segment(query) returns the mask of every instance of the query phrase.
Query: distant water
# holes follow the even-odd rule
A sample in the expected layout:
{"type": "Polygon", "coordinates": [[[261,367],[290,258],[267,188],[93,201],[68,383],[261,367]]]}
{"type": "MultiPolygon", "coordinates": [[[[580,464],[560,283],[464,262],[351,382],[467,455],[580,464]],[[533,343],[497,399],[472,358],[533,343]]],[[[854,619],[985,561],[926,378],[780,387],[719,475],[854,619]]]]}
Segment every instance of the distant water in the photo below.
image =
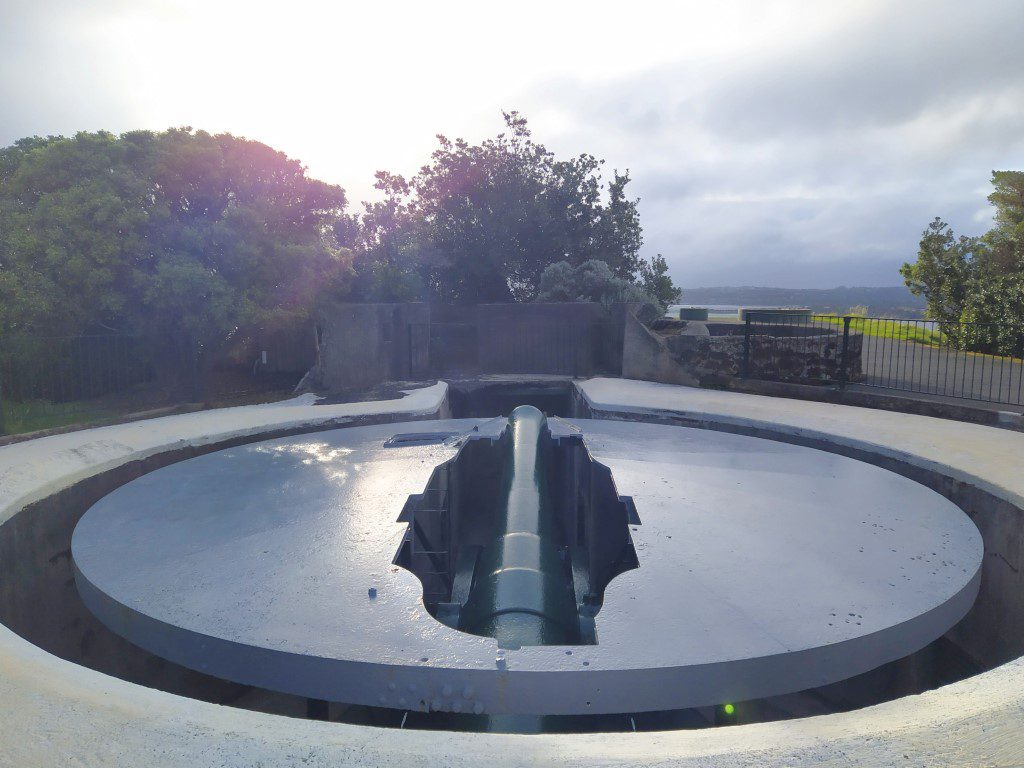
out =
{"type": "MultiPolygon", "coordinates": [[[[798,306],[800,305],[734,304],[713,304],[680,303],[670,305],[664,316],[679,319],[679,308],[684,307],[703,307],[708,309],[710,316],[721,318],[736,318],[740,308],[767,310],[798,306]]],[[[925,320],[925,311],[914,308],[895,308],[883,308],[867,314],[873,317],[878,317],[913,320],[925,320]]],[[[826,314],[833,313],[839,315],[846,313],[847,309],[817,306],[812,308],[816,314],[826,314]]]]}
{"type": "MultiPolygon", "coordinates": [[[[669,306],[666,315],[675,318],[679,318],[679,309],[683,307],[698,306],[703,307],[708,309],[709,315],[726,316],[736,316],[741,306],[733,304],[702,304],[698,305],[692,304],[674,304],[669,306]]],[[[749,307],[756,308],[768,309],[771,307],[749,307]]]]}

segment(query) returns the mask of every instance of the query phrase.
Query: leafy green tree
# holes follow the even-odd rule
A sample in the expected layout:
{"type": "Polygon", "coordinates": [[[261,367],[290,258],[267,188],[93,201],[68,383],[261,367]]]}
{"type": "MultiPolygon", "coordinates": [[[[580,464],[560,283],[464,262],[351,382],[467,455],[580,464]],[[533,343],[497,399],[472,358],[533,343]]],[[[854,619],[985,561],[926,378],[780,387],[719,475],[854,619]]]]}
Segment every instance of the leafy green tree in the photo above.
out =
{"type": "Polygon", "coordinates": [[[568,262],[564,261],[548,265],[541,275],[536,301],[555,302],[600,302],[604,303],[629,302],[656,303],[656,299],[644,292],[642,288],[624,279],[616,277],[606,262],[593,258],[575,267],[568,262]]]}
{"type": "Polygon", "coordinates": [[[967,349],[994,354],[1021,356],[1024,352],[1024,270],[1019,270],[1015,273],[996,275],[975,282],[966,302],[961,318],[965,325],[958,329],[958,342],[967,349]]]}
{"type": "Polygon", "coordinates": [[[928,302],[929,315],[938,320],[949,322],[960,322],[970,285],[977,271],[976,253],[984,246],[978,238],[961,237],[956,238],[948,224],[936,217],[922,234],[917,261],[913,263],[906,263],[899,269],[910,291],[916,295],[924,295],[928,302]]]}
{"type": "Polygon", "coordinates": [[[104,132],[22,140],[0,151],[0,333],[73,334],[100,330],[140,332],[169,347],[186,337],[214,350],[241,326],[285,321],[305,314],[325,284],[343,280],[351,262],[348,252],[339,247],[335,227],[342,219],[346,199],[341,188],[308,178],[301,164],[264,145],[226,134],[216,135],[184,128],[157,133],[137,131],[117,136],[104,132]]]}
{"type": "Polygon", "coordinates": [[[1024,343],[1024,171],[993,171],[992,181],[994,189],[988,200],[996,207],[995,226],[981,237],[956,237],[947,224],[936,218],[923,233],[916,262],[904,264],[900,271],[912,293],[926,297],[930,316],[945,323],[944,330],[952,342],[970,350],[1006,354],[1022,354],[1024,343]]]}
{"type": "Polygon", "coordinates": [[[598,227],[600,231],[594,256],[608,263],[612,268],[616,276],[634,282],[642,271],[642,260],[639,254],[643,240],[638,208],[639,199],[629,199],[626,194],[626,187],[630,180],[628,173],[620,174],[616,171],[608,185],[608,203],[599,210],[598,227]]]}
{"type": "Polygon", "coordinates": [[[675,286],[668,273],[668,266],[662,254],[658,254],[649,261],[642,260],[638,261],[639,283],[644,293],[654,298],[664,311],[668,305],[679,300],[681,293],[681,289],[675,286]]]}
{"type": "Polygon", "coordinates": [[[364,210],[361,217],[349,217],[345,219],[342,241],[351,247],[355,255],[353,265],[354,279],[347,283],[338,298],[368,302],[398,302],[419,300],[425,297],[425,285],[422,274],[422,254],[417,233],[406,200],[410,192],[408,183],[401,177],[385,172],[377,172],[375,187],[383,193],[383,199],[377,202],[363,204],[364,210]]]}
{"type": "MultiPolygon", "coordinates": [[[[529,301],[538,295],[542,273],[549,265],[564,261],[574,267],[596,258],[606,263],[614,275],[635,284],[640,281],[642,235],[636,201],[627,197],[628,174],[615,173],[604,190],[599,173],[603,162],[586,153],[563,161],[533,139],[525,118],[513,112],[504,115],[507,130],[477,145],[439,136],[439,146],[429,161],[412,180],[385,173],[378,174],[378,187],[386,194],[383,203],[368,205],[358,224],[355,286],[366,285],[380,296],[382,284],[395,293],[397,284],[405,292],[419,288],[431,298],[455,302],[529,301]]],[[[664,272],[659,276],[671,284],[664,272]]]]}
{"type": "Polygon", "coordinates": [[[152,247],[147,237],[153,203],[146,184],[133,173],[126,160],[126,148],[113,135],[104,133],[80,134],[72,139],[28,139],[0,152],[0,288],[0,331],[31,331],[66,334],[113,327],[126,306],[137,266],[146,260],[152,247]]]}
{"type": "Polygon", "coordinates": [[[991,182],[995,190],[988,197],[989,202],[995,206],[997,210],[995,218],[997,229],[1008,235],[1020,237],[1022,233],[1021,227],[1024,226],[1024,171],[993,171],[991,182]]]}

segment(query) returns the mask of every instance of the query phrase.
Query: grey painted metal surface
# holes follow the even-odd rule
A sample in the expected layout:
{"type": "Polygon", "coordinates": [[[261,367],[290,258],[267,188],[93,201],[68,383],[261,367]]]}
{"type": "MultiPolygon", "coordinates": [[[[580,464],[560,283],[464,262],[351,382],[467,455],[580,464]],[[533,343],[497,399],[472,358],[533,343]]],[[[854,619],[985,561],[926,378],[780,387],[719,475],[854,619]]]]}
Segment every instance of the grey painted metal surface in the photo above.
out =
{"type": "MultiPolygon", "coordinates": [[[[423,423],[351,428],[233,448],[167,467],[124,486],[98,502],[81,520],[72,540],[80,590],[89,607],[111,628],[158,655],[230,679],[317,698],[405,708],[502,713],[624,712],[697,706],[782,693],[840,680],[912,652],[942,634],[969,609],[977,590],[983,548],[978,530],[958,508],[934,492],[894,474],[850,459],[768,440],[668,426],[616,422],[552,420],[553,434],[581,428],[593,455],[612,469],[620,493],[633,496],[641,522],[632,533],[641,566],[612,580],[596,620],[598,645],[498,649],[496,641],[459,632],[434,620],[421,605],[421,585],[411,573],[390,564],[406,527],[396,521],[408,494],[421,492],[434,466],[455,454],[454,442],[385,448],[383,443],[397,433],[424,432],[423,423]]],[[[431,424],[438,431],[497,435],[505,420],[451,420],[431,424]]]]}
{"type": "Polygon", "coordinates": [[[579,620],[571,573],[567,566],[559,543],[557,514],[551,497],[546,458],[550,435],[544,415],[533,406],[518,406],[508,417],[510,436],[505,456],[504,479],[497,503],[500,510],[497,534],[483,550],[478,559],[475,578],[458,627],[473,634],[495,638],[503,648],[537,645],[562,645],[578,639],[579,620]]]}

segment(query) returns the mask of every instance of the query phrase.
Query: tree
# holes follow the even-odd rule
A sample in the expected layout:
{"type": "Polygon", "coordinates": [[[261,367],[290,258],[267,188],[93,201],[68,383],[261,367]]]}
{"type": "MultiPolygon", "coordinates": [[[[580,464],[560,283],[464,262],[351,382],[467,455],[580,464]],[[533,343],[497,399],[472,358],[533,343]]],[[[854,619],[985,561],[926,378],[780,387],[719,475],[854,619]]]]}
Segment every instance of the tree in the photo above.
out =
{"type": "Polygon", "coordinates": [[[343,278],[350,262],[348,252],[338,247],[335,226],[344,212],[345,196],[341,188],[308,178],[301,164],[258,142],[183,128],[158,133],[136,131],[117,136],[104,132],[26,139],[0,151],[0,332],[71,335],[96,330],[142,332],[162,344],[188,336],[213,349],[240,327],[304,316],[324,285],[343,278]]]}
{"type": "Polygon", "coordinates": [[[395,292],[420,285],[425,296],[451,302],[528,301],[537,296],[543,271],[550,265],[563,261],[574,267],[593,259],[604,261],[615,276],[635,284],[641,279],[639,251],[643,239],[635,200],[627,198],[628,174],[615,173],[604,190],[599,172],[603,162],[586,153],[563,161],[533,140],[525,118],[513,112],[504,114],[506,130],[478,145],[438,136],[439,146],[429,161],[410,181],[390,173],[378,173],[378,186],[385,194],[384,202],[366,206],[359,222],[356,263],[356,284],[380,295],[382,285],[395,292]]]}
{"type": "Polygon", "coordinates": [[[988,197],[989,202],[996,207],[997,211],[995,218],[997,228],[1008,235],[1012,234],[1019,237],[1022,233],[1021,228],[1024,223],[1024,171],[993,171],[991,182],[995,190],[988,197]]]}
{"type": "Polygon", "coordinates": [[[616,277],[606,262],[593,258],[576,267],[565,261],[555,263],[547,266],[541,276],[537,301],[558,302],[600,302],[604,303],[625,302],[636,302],[656,304],[656,299],[644,292],[642,288],[624,279],[616,277]]]}
{"type": "Polygon", "coordinates": [[[984,246],[980,239],[964,237],[956,238],[948,224],[936,217],[922,234],[917,261],[913,263],[905,263],[899,270],[912,294],[925,296],[928,303],[929,315],[938,320],[949,322],[958,322],[963,311],[970,285],[977,271],[976,253],[984,246]]]}
{"type": "Polygon", "coordinates": [[[69,334],[111,327],[125,308],[138,265],[146,262],[152,247],[147,236],[154,202],[147,186],[131,169],[127,161],[127,147],[110,134],[104,132],[78,135],[72,139],[26,139],[0,152],[0,286],[0,332],[31,331],[55,334],[69,334]]]}
{"type": "Polygon", "coordinates": [[[345,217],[342,241],[351,247],[355,254],[353,265],[354,276],[338,298],[374,302],[401,302],[424,298],[425,286],[422,274],[422,254],[416,229],[406,200],[410,192],[408,183],[401,177],[381,171],[377,173],[375,188],[384,193],[383,200],[373,203],[365,202],[362,217],[345,217]]]}
{"type": "Polygon", "coordinates": [[[629,199],[626,195],[626,187],[630,180],[628,173],[620,174],[616,171],[608,186],[608,204],[599,211],[598,224],[601,231],[595,256],[608,263],[619,278],[634,281],[640,272],[642,263],[639,254],[643,241],[638,208],[639,199],[629,199]]]}
{"type": "Polygon", "coordinates": [[[668,266],[662,254],[658,254],[648,262],[641,260],[637,263],[640,280],[640,286],[645,293],[653,298],[663,309],[667,309],[668,305],[678,300],[681,295],[681,289],[675,286],[668,273],[668,266]]]}
{"type": "Polygon", "coordinates": [[[926,297],[930,315],[945,324],[943,329],[950,341],[966,349],[993,353],[1021,355],[1024,344],[1024,171],[994,171],[992,177],[994,190],[988,199],[996,207],[995,226],[981,237],[956,237],[945,222],[935,219],[923,233],[917,261],[904,264],[900,271],[911,292],[926,297]]]}
{"type": "Polygon", "coordinates": [[[966,349],[993,354],[1013,355],[1019,357],[1024,355],[1024,271],[1019,270],[1014,274],[995,275],[974,284],[965,304],[961,319],[966,324],[956,329],[958,333],[953,339],[966,349]]]}

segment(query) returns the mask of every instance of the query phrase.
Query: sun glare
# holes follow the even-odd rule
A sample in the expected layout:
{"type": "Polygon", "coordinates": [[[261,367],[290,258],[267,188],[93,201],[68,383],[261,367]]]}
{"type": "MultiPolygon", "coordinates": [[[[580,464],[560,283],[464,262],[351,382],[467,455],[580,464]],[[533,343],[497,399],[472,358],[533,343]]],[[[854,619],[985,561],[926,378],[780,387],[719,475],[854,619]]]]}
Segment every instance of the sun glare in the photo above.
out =
{"type": "MultiPolygon", "coordinates": [[[[314,175],[346,186],[355,201],[371,193],[374,170],[414,171],[433,147],[435,132],[474,138],[493,132],[502,108],[520,108],[557,148],[559,137],[571,132],[575,121],[547,98],[550,91],[623,78],[632,73],[689,61],[702,68],[717,60],[741,57],[837,26],[850,17],[871,11],[873,3],[796,15],[788,2],[765,10],[760,3],[737,3],[719,6],[691,3],[668,8],[655,3],[639,3],[626,15],[613,3],[590,4],[583,15],[576,4],[522,3],[511,8],[460,2],[442,11],[427,3],[388,5],[317,3],[291,5],[189,2],[136,6],[89,22],[87,32],[110,60],[109,71],[132,96],[133,124],[157,129],[182,123],[254,137],[304,160],[314,175]]],[[[630,166],[630,157],[615,160],[630,166]]]]}

